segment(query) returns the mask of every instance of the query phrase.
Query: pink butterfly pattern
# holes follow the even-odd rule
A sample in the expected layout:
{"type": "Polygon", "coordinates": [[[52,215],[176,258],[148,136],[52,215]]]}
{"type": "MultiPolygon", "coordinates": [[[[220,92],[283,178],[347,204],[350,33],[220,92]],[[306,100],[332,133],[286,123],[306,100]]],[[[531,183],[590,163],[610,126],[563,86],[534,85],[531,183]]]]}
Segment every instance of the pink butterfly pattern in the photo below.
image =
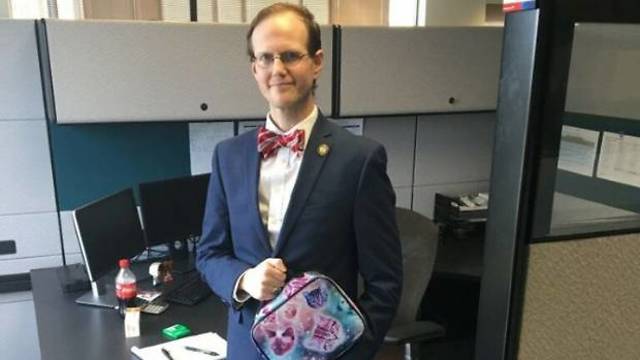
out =
{"type": "Polygon", "coordinates": [[[326,360],[334,359],[352,346],[365,330],[362,314],[339,286],[329,278],[317,273],[306,273],[302,276],[291,280],[277,297],[262,307],[256,316],[252,330],[253,341],[265,358],[276,360],[298,360],[303,359],[326,360]]]}

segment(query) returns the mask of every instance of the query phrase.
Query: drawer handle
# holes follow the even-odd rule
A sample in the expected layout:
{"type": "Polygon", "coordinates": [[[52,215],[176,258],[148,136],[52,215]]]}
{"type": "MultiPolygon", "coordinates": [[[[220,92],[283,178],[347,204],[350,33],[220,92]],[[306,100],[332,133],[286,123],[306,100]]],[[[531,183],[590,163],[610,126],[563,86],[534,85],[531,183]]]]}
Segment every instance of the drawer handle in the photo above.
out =
{"type": "Polygon", "coordinates": [[[15,240],[0,240],[0,255],[3,255],[14,254],[17,252],[16,249],[16,244],[15,240]]]}

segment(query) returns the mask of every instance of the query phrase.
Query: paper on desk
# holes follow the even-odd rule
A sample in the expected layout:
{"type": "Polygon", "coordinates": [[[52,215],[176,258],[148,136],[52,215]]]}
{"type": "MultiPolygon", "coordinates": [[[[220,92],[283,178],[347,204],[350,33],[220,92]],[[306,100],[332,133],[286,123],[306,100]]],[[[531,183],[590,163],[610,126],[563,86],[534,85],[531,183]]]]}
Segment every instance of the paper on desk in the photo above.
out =
{"type": "Polygon", "coordinates": [[[194,360],[211,360],[226,359],[227,347],[226,341],[216,333],[210,332],[201,334],[190,336],[156,345],[142,348],[134,346],[131,349],[131,353],[143,360],[167,360],[166,356],[162,353],[161,349],[164,348],[169,351],[174,360],[181,360],[185,359],[194,360]],[[189,346],[218,353],[221,356],[212,356],[187,350],[183,347],[189,346]]]}

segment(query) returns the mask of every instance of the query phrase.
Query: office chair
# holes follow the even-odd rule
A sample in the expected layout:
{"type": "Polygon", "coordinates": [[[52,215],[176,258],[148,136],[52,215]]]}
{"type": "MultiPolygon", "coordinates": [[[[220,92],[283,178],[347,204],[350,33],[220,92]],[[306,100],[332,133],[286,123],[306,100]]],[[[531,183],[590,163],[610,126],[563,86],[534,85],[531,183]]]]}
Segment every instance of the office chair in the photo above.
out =
{"type": "Polygon", "coordinates": [[[396,214],[402,248],[403,268],[403,286],[399,308],[393,323],[384,340],[386,344],[399,345],[404,345],[404,360],[418,359],[418,347],[420,342],[430,341],[444,337],[445,333],[444,327],[432,321],[418,321],[417,318],[420,305],[433,271],[438,241],[438,228],[431,220],[411,210],[396,207],[396,214]]]}

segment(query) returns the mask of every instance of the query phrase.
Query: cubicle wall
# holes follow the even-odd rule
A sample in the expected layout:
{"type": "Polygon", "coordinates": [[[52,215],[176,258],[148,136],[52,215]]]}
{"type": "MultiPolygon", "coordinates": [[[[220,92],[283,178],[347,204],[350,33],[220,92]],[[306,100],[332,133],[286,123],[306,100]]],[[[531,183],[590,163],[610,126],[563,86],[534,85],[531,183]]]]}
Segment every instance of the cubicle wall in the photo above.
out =
{"type": "MultiPolygon", "coordinates": [[[[639,339],[640,305],[638,301],[640,244],[638,232],[638,210],[630,217],[601,198],[618,198],[619,191],[598,179],[599,163],[594,160],[606,155],[602,129],[610,126],[611,120],[637,123],[640,113],[627,110],[640,102],[640,93],[633,85],[640,77],[637,66],[639,39],[625,23],[640,23],[640,8],[637,1],[586,2],[578,0],[566,0],[560,2],[542,1],[537,9],[507,14],[505,26],[505,46],[502,66],[491,189],[490,214],[486,227],[485,254],[492,259],[485,261],[482,278],[475,354],[476,358],[533,359],[637,359],[640,355],[639,339]],[[593,117],[600,130],[591,127],[565,135],[568,120],[577,116],[593,117]],[[579,176],[595,184],[583,198],[564,193],[580,186],[576,180],[579,176]],[[579,209],[582,216],[570,217],[555,211],[579,209]],[[572,225],[559,233],[553,223],[558,220],[572,225]],[[562,180],[570,172],[573,182],[562,180]],[[606,29],[616,28],[615,35],[606,29]],[[607,22],[618,25],[598,24],[607,22]]],[[[620,177],[615,182],[639,185],[637,136],[626,149],[619,147],[614,152],[621,157],[603,166],[614,166],[620,177]]],[[[640,195],[626,200],[637,207],[640,195]]],[[[626,138],[628,133],[613,133],[615,138],[626,138]]]]}
{"type": "Polygon", "coordinates": [[[428,217],[433,218],[435,193],[439,193],[455,195],[483,191],[488,191],[491,163],[491,158],[495,121],[495,112],[483,113],[447,114],[414,116],[370,117],[365,119],[364,135],[380,142],[386,147],[388,158],[388,172],[396,194],[398,206],[411,208],[428,217]]]}
{"type": "Polygon", "coordinates": [[[640,62],[640,55],[637,50],[640,42],[640,29],[639,25],[601,24],[581,24],[575,28],[573,48],[566,100],[566,111],[574,113],[589,114],[605,117],[617,118],[640,119],[640,93],[637,88],[640,81],[640,74],[637,70],[640,62]]]}
{"type": "MultiPolygon", "coordinates": [[[[46,41],[42,46],[48,53],[51,82],[51,91],[47,92],[48,116],[59,124],[112,122],[179,121],[261,118],[268,110],[252,76],[244,39],[248,25],[181,23],[48,20],[40,24],[46,41]]],[[[332,50],[332,27],[322,27],[322,38],[326,53],[326,68],[319,82],[318,95],[320,107],[329,113],[331,108],[332,50]]]]}
{"type": "Polygon", "coordinates": [[[414,167],[416,135],[416,126],[417,118],[414,116],[403,116],[399,117],[375,117],[367,118],[364,125],[364,135],[381,143],[386,147],[388,161],[387,171],[396,194],[396,200],[397,206],[410,209],[412,208],[413,198],[414,167]]]}
{"type": "Polygon", "coordinates": [[[605,237],[536,244],[530,245],[519,343],[518,360],[547,359],[581,359],[585,360],[616,359],[640,359],[640,299],[637,295],[640,284],[640,234],[605,237]]]}
{"type": "Polygon", "coordinates": [[[433,219],[435,193],[441,193],[451,195],[466,194],[483,191],[488,193],[491,167],[494,131],[496,116],[494,111],[484,113],[460,114],[420,115],[418,119],[415,167],[414,196],[413,208],[433,219]]]}
{"type": "MultiPolygon", "coordinates": [[[[0,240],[16,240],[17,254],[0,255],[2,263],[0,274],[27,273],[31,268],[60,264],[61,240],[69,263],[81,261],[70,211],[82,204],[139,183],[209,171],[211,151],[217,142],[243,131],[245,126],[262,122],[268,107],[256,88],[245,52],[245,25],[179,24],[133,22],[49,20],[38,22],[14,21],[1,21],[0,114],[1,166],[4,171],[0,181],[0,240]],[[38,59],[37,38],[39,42],[46,94],[43,98],[38,59]]],[[[387,149],[389,174],[396,193],[398,205],[432,216],[433,195],[436,191],[455,192],[484,190],[488,177],[487,149],[492,139],[493,116],[491,112],[448,115],[394,116],[401,113],[438,112],[438,102],[418,109],[402,104],[388,104],[390,112],[374,107],[352,112],[364,119],[363,134],[382,142],[387,149]]],[[[319,105],[326,115],[331,115],[334,79],[333,27],[322,27],[326,65],[318,89],[319,105]]],[[[403,79],[398,77],[381,90],[395,91],[403,79]]],[[[341,85],[356,81],[343,67],[341,85]]],[[[413,70],[415,75],[438,64],[422,63],[413,70]]],[[[364,96],[356,99],[354,106],[371,90],[366,83],[358,83],[364,96]]],[[[413,98],[419,98],[424,88],[416,87],[407,92],[413,98]]],[[[495,29],[479,28],[482,37],[492,38],[495,29]]],[[[455,111],[468,110],[466,101],[453,104],[455,111]]],[[[489,101],[485,106],[474,106],[475,110],[494,107],[489,101]]],[[[489,46],[497,58],[499,51],[492,42],[489,46]]],[[[346,96],[340,103],[344,106],[352,101],[346,96]]],[[[415,40],[414,32],[401,33],[415,40]]],[[[342,53],[352,53],[344,43],[342,53]]],[[[412,42],[395,37],[401,44],[412,42]]],[[[396,29],[385,29],[397,36],[396,29]]],[[[366,101],[375,106],[376,98],[366,101]]],[[[382,57],[380,64],[391,59],[382,57]]]]}
{"type": "Polygon", "coordinates": [[[640,25],[582,23],[575,27],[567,86],[565,112],[562,117],[563,129],[553,201],[550,234],[556,238],[537,239],[526,247],[528,252],[518,347],[518,360],[567,358],[594,359],[640,359],[640,302],[637,295],[640,284],[640,234],[615,235],[638,227],[640,190],[638,143],[640,136],[640,92],[636,89],[640,79],[639,64],[640,25]],[[620,146],[615,149],[607,149],[608,146],[620,146]],[[601,235],[581,234],[590,232],[601,235]]]}
{"type": "Polygon", "coordinates": [[[453,112],[495,110],[496,106],[502,37],[502,28],[482,27],[469,28],[461,27],[437,27],[395,28],[367,27],[342,27],[340,31],[340,53],[338,95],[339,116],[402,114],[422,114],[438,112],[453,112]]]}
{"type": "Polygon", "coordinates": [[[575,29],[566,100],[566,111],[562,120],[567,132],[563,131],[557,177],[556,190],[568,196],[560,197],[554,201],[554,216],[552,220],[553,227],[615,218],[620,220],[640,211],[640,205],[637,200],[640,196],[640,181],[637,176],[640,171],[638,161],[633,159],[638,153],[640,138],[640,92],[637,88],[640,81],[640,74],[637,70],[640,62],[640,54],[637,50],[640,43],[640,27],[636,25],[604,24],[580,24],[575,29]],[[585,150],[589,146],[591,151],[585,152],[584,160],[576,159],[575,154],[577,149],[585,150]]]}
{"type": "Polygon", "coordinates": [[[59,230],[50,156],[48,135],[44,112],[36,43],[33,21],[7,20],[0,20],[0,170],[0,242],[15,244],[15,253],[0,254],[0,275],[28,272],[30,268],[61,265],[61,255],[59,230]]]}

